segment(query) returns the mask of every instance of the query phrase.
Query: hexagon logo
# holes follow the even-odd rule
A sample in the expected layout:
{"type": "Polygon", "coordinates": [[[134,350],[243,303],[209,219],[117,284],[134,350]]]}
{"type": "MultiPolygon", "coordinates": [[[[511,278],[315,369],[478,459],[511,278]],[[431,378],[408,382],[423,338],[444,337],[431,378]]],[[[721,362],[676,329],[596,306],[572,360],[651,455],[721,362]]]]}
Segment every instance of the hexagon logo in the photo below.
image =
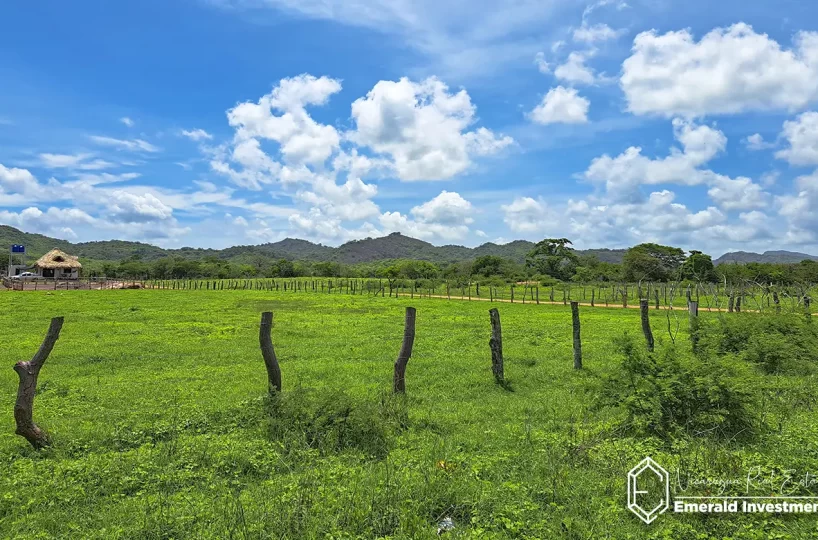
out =
{"type": "Polygon", "coordinates": [[[669,473],[648,456],[628,472],[628,508],[648,525],[669,508],[670,499],[669,488],[669,473]]]}

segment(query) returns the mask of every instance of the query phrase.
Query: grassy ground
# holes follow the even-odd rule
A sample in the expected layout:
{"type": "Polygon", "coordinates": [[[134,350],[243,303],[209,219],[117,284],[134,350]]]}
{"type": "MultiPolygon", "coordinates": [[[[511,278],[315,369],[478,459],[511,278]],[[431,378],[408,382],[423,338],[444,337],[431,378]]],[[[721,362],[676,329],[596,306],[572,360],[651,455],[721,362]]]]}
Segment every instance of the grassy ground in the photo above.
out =
{"type": "MultiPolygon", "coordinates": [[[[602,383],[620,361],[612,351],[611,339],[625,331],[640,333],[638,310],[582,309],[584,371],[572,370],[570,309],[561,306],[500,304],[509,387],[496,387],[490,376],[488,303],[420,299],[250,291],[67,291],[0,294],[0,376],[0,538],[433,538],[440,518],[453,517],[456,527],[451,538],[805,538],[818,536],[816,516],[745,515],[708,517],[667,514],[648,527],[625,509],[627,471],[648,454],[664,465],[708,475],[735,474],[757,465],[765,471],[789,467],[818,473],[817,413],[813,411],[812,376],[777,376],[766,381],[772,398],[763,405],[776,431],[751,443],[687,440],[674,443],[621,436],[615,428],[618,410],[596,404],[602,383]],[[53,435],[54,448],[37,453],[15,434],[12,410],[17,382],[11,366],[36,352],[51,316],[65,315],[63,333],[41,374],[34,419],[53,435]],[[273,341],[282,366],[284,394],[273,402],[266,398],[266,376],[258,347],[259,312],[274,311],[273,341]],[[407,398],[390,397],[392,366],[402,338],[403,308],[409,304],[418,308],[415,348],[407,370],[407,398]]],[[[657,340],[668,341],[664,314],[652,319],[657,340]]],[[[677,341],[686,341],[684,317],[677,341]]]]}

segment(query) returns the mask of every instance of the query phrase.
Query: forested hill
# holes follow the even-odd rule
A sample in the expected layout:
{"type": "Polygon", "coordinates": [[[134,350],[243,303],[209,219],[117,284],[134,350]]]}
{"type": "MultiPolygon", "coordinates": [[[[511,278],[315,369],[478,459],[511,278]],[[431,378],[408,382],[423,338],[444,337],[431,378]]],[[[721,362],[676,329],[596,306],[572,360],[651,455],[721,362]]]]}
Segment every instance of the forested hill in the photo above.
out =
{"type": "Polygon", "coordinates": [[[735,263],[739,264],[754,263],[789,264],[798,263],[804,260],[813,260],[818,261],[818,256],[809,255],[803,253],[778,250],[780,251],[767,251],[761,254],[752,252],[746,252],[742,251],[726,253],[714,261],[716,265],[724,263],[735,263]]]}
{"type": "MultiPolygon", "coordinates": [[[[435,246],[427,242],[395,233],[379,238],[370,238],[348,242],[338,247],[330,247],[299,239],[288,238],[279,242],[248,246],[236,246],[220,250],[192,248],[165,249],[145,243],[116,240],[76,243],[21,231],[12,227],[0,225],[0,248],[4,251],[12,244],[25,244],[30,259],[40,256],[55,247],[85,259],[104,261],[121,261],[135,256],[144,261],[151,261],[167,256],[176,256],[188,259],[199,259],[211,257],[234,261],[248,262],[259,257],[317,262],[330,261],[351,264],[396,259],[413,259],[441,263],[470,260],[487,255],[493,255],[523,263],[526,255],[535,245],[531,242],[519,240],[500,245],[491,242],[472,248],[457,245],[435,246]]],[[[621,263],[625,250],[594,249],[584,251],[580,250],[577,254],[594,255],[602,262],[621,263]]]]}

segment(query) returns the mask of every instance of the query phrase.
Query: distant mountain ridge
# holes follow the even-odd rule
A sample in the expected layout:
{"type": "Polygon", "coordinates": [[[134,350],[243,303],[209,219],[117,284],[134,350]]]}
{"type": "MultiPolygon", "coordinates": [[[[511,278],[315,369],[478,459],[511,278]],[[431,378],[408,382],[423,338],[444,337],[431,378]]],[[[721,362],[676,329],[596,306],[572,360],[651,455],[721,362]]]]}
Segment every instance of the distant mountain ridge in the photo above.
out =
{"type": "MultiPolygon", "coordinates": [[[[447,263],[473,259],[487,255],[501,256],[522,263],[535,243],[523,240],[516,240],[502,245],[489,242],[473,248],[456,245],[435,246],[427,242],[397,233],[382,237],[350,241],[337,247],[327,246],[300,239],[288,238],[277,242],[254,245],[240,245],[219,250],[187,247],[176,249],[166,249],[140,242],[116,240],[75,243],[34,233],[26,233],[10,226],[0,225],[0,250],[5,252],[11,244],[25,244],[30,261],[55,247],[83,258],[104,261],[119,261],[136,255],[147,262],[169,255],[191,259],[213,257],[240,262],[249,262],[258,257],[280,258],[313,262],[330,261],[347,264],[364,263],[392,259],[416,259],[439,263],[447,263]]],[[[806,260],[818,261],[818,256],[795,252],[779,250],[760,253],[739,251],[727,253],[714,260],[714,264],[730,263],[743,264],[754,262],[763,263],[796,263],[806,260]]],[[[598,249],[577,250],[577,254],[594,256],[602,262],[621,263],[626,249],[598,249]]]]}
{"type": "MultiPolygon", "coordinates": [[[[299,239],[288,238],[274,243],[235,246],[220,250],[184,247],[177,249],[166,249],[144,243],[116,240],[74,243],[37,234],[24,232],[12,227],[0,225],[0,249],[5,250],[11,244],[26,244],[29,259],[40,256],[55,247],[74,255],[89,259],[104,261],[119,261],[136,255],[147,262],[166,256],[178,256],[189,259],[213,257],[236,261],[250,261],[255,257],[281,258],[314,262],[329,261],[351,264],[393,259],[416,259],[439,263],[446,263],[474,259],[481,256],[492,255],[511,259],[521,263],[535,244],[524,240],[517,240],[501,245],[489,242],[473,248],[456,245],[435,246],[427,242],[396,233],[381,237],[351,241],[336,247],[326,246],[299,239]]],[[[604,262],[620,263],[625,249],[593,249],[576,251],[581,255],[594,255],[604,262]]]]}
{"type": "Polygon", "coordinates": [[[774,251],[766,251],[761,254],[753,252],[749,252],[739,251],[726,253],[714,261],[714,264],[731,263],[741,264],[752,263],[768,263],[789,264],[798,263],[804,260],[809,260],[818,261],[818,256],[801,253],[782,250],[776,250],[774,251]]]}

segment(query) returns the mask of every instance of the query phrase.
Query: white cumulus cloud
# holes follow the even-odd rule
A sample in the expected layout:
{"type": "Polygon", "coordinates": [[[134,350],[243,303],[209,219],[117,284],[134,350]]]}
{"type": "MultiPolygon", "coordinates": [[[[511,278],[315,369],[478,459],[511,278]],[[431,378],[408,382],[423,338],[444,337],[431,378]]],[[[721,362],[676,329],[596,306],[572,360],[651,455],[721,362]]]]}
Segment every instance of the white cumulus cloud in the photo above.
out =
{"type": "Polygon", "coordinates": [[[697,41],[688,29],[660,34],[652,30],[638,34],[634,40],[632,55],[624,61],[620,82],[628,103],[628,110],[636,114],[655,114],[667,116],[696,116],[737,113],[753,110],[781,109],[790,111],[803,108],[818,97],[818,32],[801,32],[796,35],[792,49],[786,49],[765,34],[756,33],[750,25],[739,23],[727,28],[716,28],[697,41]]]}
{"type": "Polygon", "coordinates": [[[587,98],[581,97],[576,89],[558,86],[549,90],[539,105],[532,110],[529,116],[532,121],[540,124],[563,123],[571,124],[586,123],[590,102],[587,98]]]}

